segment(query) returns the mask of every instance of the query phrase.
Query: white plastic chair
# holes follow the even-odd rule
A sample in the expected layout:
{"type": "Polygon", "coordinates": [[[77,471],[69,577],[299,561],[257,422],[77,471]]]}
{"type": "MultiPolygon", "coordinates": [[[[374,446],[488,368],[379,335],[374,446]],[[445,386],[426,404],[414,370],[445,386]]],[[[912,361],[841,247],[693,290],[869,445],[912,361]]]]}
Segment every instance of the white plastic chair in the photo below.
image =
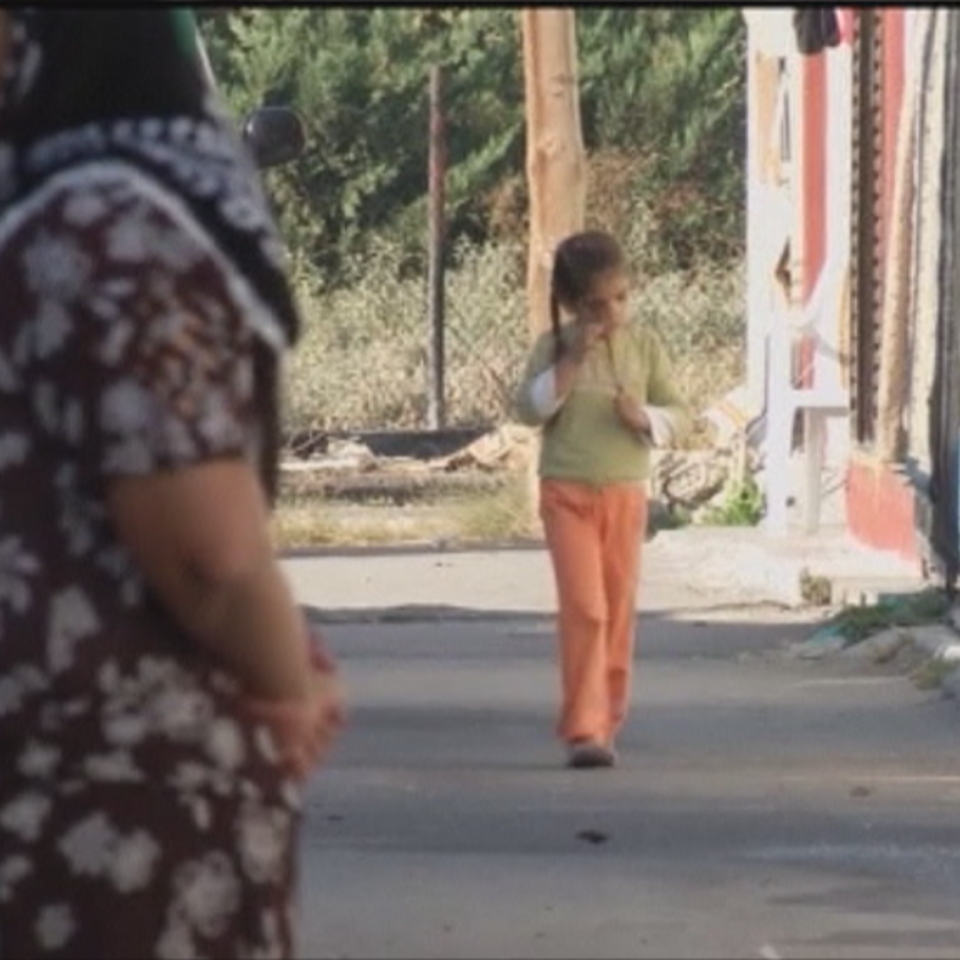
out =
{"type": "Polygon", "coordinates": [[[768,337],[767,428],[765,447],[766,499],[765,527],[770,534],[783,535],[788,532],[788,507],[791,494],[791,457],[794,421],[798,411],[803,416],[804,460],[802,503],[802,530],[808,535],[818,532],[820,524],[828,421],[833,417],[849,415],[849,391],[842,385],[837,354],[821,335],[823,321],[837,319],[833,309],[839,309],[843,276],[841,269],[827,267],[821,273],[818,283],[803,312],[800,324],[790,322],[797,308],[786,307],[774,320],[768,337]],[[810,372],[811,387],[795,387],[792,369],[793,345],[803,335],[813,336],[813,352],[809,365],[801,373],[800,381],[804,382],[810,372]]]}

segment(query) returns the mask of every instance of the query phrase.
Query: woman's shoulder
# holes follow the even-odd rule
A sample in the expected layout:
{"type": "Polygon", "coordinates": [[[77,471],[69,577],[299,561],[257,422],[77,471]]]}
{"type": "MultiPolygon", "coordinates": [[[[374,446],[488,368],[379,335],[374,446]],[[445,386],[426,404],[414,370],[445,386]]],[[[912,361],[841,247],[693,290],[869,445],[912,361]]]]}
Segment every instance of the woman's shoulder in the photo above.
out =
{"type": "MultiPolygon", "coordinates": [[[[172,193],[132,166],[121,161],[94,161],[61,172],[52,176],[22,201],[10,205],[0,219],[0,252],[28,243],[39,234],[48,239],[69,237],[80,244],[87,238],[102,242],[104,231],[116,229],[118,224],[126,224],[131,235],[136,232],[130,226],[139,223],[147,232],[150,226],[165,223],[182,229],[191,218],[184,204],[172,193]]],[[[147,236],[141,232],[141,246],[147,236]]]]}
{"type": "Polygon", "coordinates": [[[83,225],[97,219],[109,210],[111,196],[121,193],[128,193],[132,187],[121,168],[111,165],[106,167],[90,164],[66,170],[48,178],[25,197],[9,202],[0,218],[0,244],[15,235],[38,228],[42,224],[52,224],[58,221],[83,225]]]}
{"type": "Polygon", "coordinates": [[[215,310],[218,325],[231,330],[240,326],[244,315],[257,316],[259,302],[190,211],[184,201],[126,163],[94,163],[51,178],[0,219],[0,282],[5,288],[11,328],[47,321],[50,316],[71,317],[129,318],[159,301],[192,301],[201,292],[211,318],[215,310]],[[55,313],[38,308],[51,304],[55,313]]]}
{"type": "MultiPolygon", "coordinates": [[[[79,302],[69,291],[115,288],[143,290],[165,277],[169,282],[202,283],[207,291],[230,289],[232,275],[215,242],[180,197],[128,163],[95,162],[53,176],[24,201],[15,205],[0,220],[0,277],[9,289],[22,287],[34,296],[79,302]]],[[[84,302],[93,307],[89,295],[84,302]]]]}

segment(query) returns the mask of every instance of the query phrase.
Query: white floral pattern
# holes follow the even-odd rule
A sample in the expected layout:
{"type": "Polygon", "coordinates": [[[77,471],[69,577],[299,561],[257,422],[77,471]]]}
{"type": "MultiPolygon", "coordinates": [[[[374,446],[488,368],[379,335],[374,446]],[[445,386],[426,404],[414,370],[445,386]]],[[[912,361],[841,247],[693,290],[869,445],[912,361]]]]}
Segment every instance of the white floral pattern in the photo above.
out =
{"type": "Polygon", "coordinates": [[[214,938],[223,930],[230,916],[239,908],[240,898],[239,879],[232,860],[225,852],[213,851],[200,859],[188,862],[181,866],[174,877],[174,911],[202,936],[214,938]]]}
{"type": "Polygon", "coordinates": [[[14,856],[0,863],[0,903],[7,902],[11,899],[16,886],[33,873],[34,869],[32,862],[26,856],[14,856]]]}
{"type": "Polygon", "coordinates": [[[238,724],[230,718],[218,718],[209,725],[207,732],[207,749],[212,759],[218,767],[232,772],[239,768],[245,760],[245,748],[242,735],[238,724]]]}
{"type": "MultiPolygon", "coordinates": [[[[45,203],[0,245],[0,283],[4,287],[5,319],[0,335],[0,628],[0,928],[16,918],[33,954],[80,949],[87,931],[90,890],[112,923],[136,897],[157,900],[152,937],[158,958],[232,955],[241,943],[246,955],[282,956],[288,942],[292,844],[302,800],[300,786],[281,773],[273,737],[238,709],[236,682],[188,654],[196,646],[168,620],[159,625],[153,602],[131,557],[115,539],[104,500],[104,478],[117,473],[142,474],[222,456],[253,456],[254,445],[252,337],[244,317],[248,308],[206,236],[177,221],[178,211],[117,172],[53,186],[45,203]],[[91,249],[112,251],[110,263],[88,256],[91,249]],[[250,910],[252,889],[262,894],[261,908],[250,910]],[[166,905],[155,893],[162,888],[173,892],[166,905]]],[[[250,212],[241,204],[230,214],[242,221],[250,212]]]]}
{"type": "Polygon", "coordinates": [[[23,434],[11,433],[0,438],[0,471],[8,467],[22,465],[26,459],[30,448],[30,438],[23,434]]]}
{"type": "Polygon", "coordinates": [[[60,949],[71,940],[76,930],[77,926],[73,912],[69,905],[65,904],[46,905],[41,910],[37,922],[37,941],[43,950],[50,951],[60,949]]]}
{"type": "MultiPolygon", "coordinates": [[[[68,234],[55,234],[48,231],[40,231],[34,243],[23,254],[23,268],[27,287],[42,306],[56,304],[66,308],[84,295],[90,284],[93,272],[92,258],[84,253],[78,241],[68,234]]],[[[69,326],[68,313],[61,312],[61,320],[65,326],[69,326]]]]}
{"type": "Polygon", "coordinates": [[[74,825],[63,837],[59,844],[60,850],[73,873],[81,877],[85,876],[96,877],[103,873],[109,862],[110,849],[117,843],[117,832],[107,815],[101,812],[92,815],[74,825]]]}
{"type": "Polygon", "coordinates": [[[48,683],[43,673],[31,665],[16,665],[6,676],[0,676],[0,721],[4,718],[21,712],[29,701],[37,695],[43,693],[48,687],[48,683]]]}
{"type": "Polygon", "coordinates": [[[20,614],[24,613],[29,606],[32,598],[32,582],[40,572],[39,559],[26,548],[22,538],[15,535],[0,537],[0,628],[4,627],[4,611],[20,614]]]}
{"type": "Polygon", "coordinates": [[[156,840],[142,829],[119,841],[113,852],[108,868],[111,879],[116,889],[122,893],[129,893],[147,888],[153,879],[156,867],[160,857],[160,847],[156,840]]]}
{"type": "Polygon", "coordinates": [[[145,772],[137,767],[130,751],[116,751],[110,753],[92,756],[86,759],[84,766],[84,772],[90,781],[113,782],[128,782],[133,783],[145,781],[146,777],[145,772]]]}
{"type": "Polygon", "coordinates": [[[50,619],[47,633],[49,669],[55,674],[69,670],[73,663],[78,642],[93,635],[100,628],[100,620],[90,601],[83,591],[74,586],[52,597],[50,604],[50,619]]]}
{"type": "Polygon", "coordinates": [[[87,556],[97,542],[97,530],[105,521],[105,513],[101,505],[84,496],[79,489],[79,471],[76,464],[68,463],[62,465],[54,474],[54,482],[57,495],[56,500],[60,507],[60,531],[65,539],[66,548],[70,555],[76,557],[87,556]]]}
{"type": "Polygon", "coordinates": [[[157,957],[161,960],[194,960],[199,954],[189,926],[185,919],[175,914],[169,920],[162,933],[157,946],[157,957]]]}
{"type": "Polygon", "coordinates": [[[0,809],[0,827],[8,833],[27,841],[32,841],[38,838],[51,809],[51,802],[45,795],[35,792],[28,792],[12,800],[0,809]]]}
{"type": "Polygon", "coordinates": [[[289,830],[289,815],[283,810],[265,810],[258,805],[250,803],[244,806],[239,822],[239,832],[238,845],[246,874],[257,883],[276,883],[282,876],[286,840],[289,830]]]}
{"type": "Polygon", "coordinates": [[[19,772],[28,779],[36,779],[43,780],[48,779],[54,774],[62,756],[62,752],[58,747],[33,740],[29,740],[19,756],[18,765],[19,772]]]}
{"type": "Polygon", "coordinates": [[[14,393],[21,388],[21,383],[14,366],[10,359],[0,350],[0,392],[8,394],[14,393]]]}

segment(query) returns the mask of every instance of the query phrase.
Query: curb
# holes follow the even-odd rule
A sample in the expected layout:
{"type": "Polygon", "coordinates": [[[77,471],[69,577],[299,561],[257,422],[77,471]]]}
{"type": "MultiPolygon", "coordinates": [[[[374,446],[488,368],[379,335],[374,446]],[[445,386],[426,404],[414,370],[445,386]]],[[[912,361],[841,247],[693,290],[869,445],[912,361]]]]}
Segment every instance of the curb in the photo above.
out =
{"type": "Polygon", "coordinates": [[[926,651],[931,661],[947,665],[954,664],[951,670],[942,677],[939,685],[942,693],[947,699],[960,700],[960,638],[951,614],[948,624],[939,627],[936,633],[931,632],[930,636],[923,634],[914,638],[914,642],[926,651]]]}
{"type": "Polygon", "coordinates": [[[952,623],[945,622],[918,627],[891,627],[880,631],[861,641],[850,643],[832,631],[825,630],[804,641],[790,645],[786,652],[790,659],[806,661],[821,661],[833,655],[882,663],[893,661],[905,647],[914,647],[922,652],[929,663],[937,663],[953,666],[940,680],[938,685],[944,697],[960,701],[960,634],[952,623]]]}

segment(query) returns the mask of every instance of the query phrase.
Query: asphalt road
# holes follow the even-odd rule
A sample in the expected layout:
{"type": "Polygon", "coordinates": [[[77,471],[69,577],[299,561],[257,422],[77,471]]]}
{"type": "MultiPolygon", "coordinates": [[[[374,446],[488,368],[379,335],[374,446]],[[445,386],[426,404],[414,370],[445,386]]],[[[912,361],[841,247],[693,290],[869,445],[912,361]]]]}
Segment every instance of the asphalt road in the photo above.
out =
{"type": "Polygon", "coordinates": [[[326,629],[347,681],[354,714],[334,755],[310,786],[302,849],[302,955],[306,957],[397,958],[705,957],[821,958],[960,957],[960,710],[888,669],[833,659],[808,664],[784,657],[782,647],[810,631],[802,616],[757,607],[712,614],[675,592],[641,618],[634,709],[620,743],[621,765],[615,770],[567,771],[552,731],[556,691],[551,624],[543,612],[471,618],[463,621],[333,623],[326,629]]]}

